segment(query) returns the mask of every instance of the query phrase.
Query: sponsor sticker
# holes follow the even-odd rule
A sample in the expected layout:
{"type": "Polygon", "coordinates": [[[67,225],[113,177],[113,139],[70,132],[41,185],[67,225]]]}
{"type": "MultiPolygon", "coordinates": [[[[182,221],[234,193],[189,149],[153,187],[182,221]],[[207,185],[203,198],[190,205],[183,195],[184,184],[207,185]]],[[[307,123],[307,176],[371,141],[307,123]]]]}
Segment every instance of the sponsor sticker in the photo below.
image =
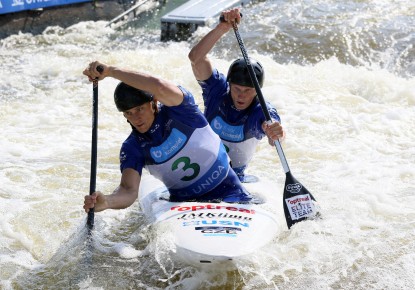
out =
{"type": "Polygon", "coordinates": [[[289,184],[286,186],[286,190],[291,193],[293,194],[298,193],[299,193],[302,188],[302,185],[300,183],[296,183],[294,184],[289,184]]]}
{"type": "Polygon", "coordinates": [[[289,198],[285,199],[286,204],[287,206],[292,220],[297,220],[302,218],[309,217],[313,216],[316,212],[315,207],[310,195],[309,194],[305,194],[303,195],[299,195],[289,198]]]}
{"type": "Polygon", "coordinates": [[[213,213],[209,212],[205,213],[206,212],[196,213],[192,213],[185,213],[181,216],[176,219],[183,220],[190,220],[201,219],[206,218],[204,219],[223,218],[241,220],[252,221],[252,217],[239,214],[239,213],[235,214],[229,213],[213,213]]]}
{"type": "Polygon", "coordinates": [[[238,231],[241,231],[241,228],[231,227],[195,227],[195,230],[199,231],[205,236],[221,236],[232,237],[236,237],[238,231]]]}
{"type": "Polygon", "coordinates": [[[201,226],[216,227],[231,226],[243,228],[243,227],[248,228],[249,226],[249,222],[244,221],[240,221],[220,220],[194,220],[190,221],[184,221],[182,224],[183,227],[192,226],[201,226]]]}
{"type": "Polygon", "coordinates": [[[201,204],[200,205],[184,206],[175,206],[170,208],[171,211],[177,211],[181,212],[186,211],[192,211],[207,210],[224,209],[228,211],[235,212],[239,212],[246,213],[255,214],[255,210],[247,209],[239,207],[233,206],[223,205],[213,204],[209,204],[205,205],[201,204]]]}

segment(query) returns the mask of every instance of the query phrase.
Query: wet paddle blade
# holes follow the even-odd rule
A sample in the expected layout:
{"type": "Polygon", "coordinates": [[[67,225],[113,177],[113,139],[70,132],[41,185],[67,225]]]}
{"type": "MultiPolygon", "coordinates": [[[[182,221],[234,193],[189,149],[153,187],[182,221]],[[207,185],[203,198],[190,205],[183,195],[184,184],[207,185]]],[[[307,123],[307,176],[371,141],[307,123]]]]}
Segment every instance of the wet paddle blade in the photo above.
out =
{"type": "Polygon", "coordinates": [[[299,182],[292,176],[291,172],[286,172],[286,178],[283,197],[283,203],[285,216],[288,228],[289,228],[296,223],[302,221],[306,219],[315,217],[317,214],[317,210],[315,206],[315,200],[311,193],[299,182]]]}

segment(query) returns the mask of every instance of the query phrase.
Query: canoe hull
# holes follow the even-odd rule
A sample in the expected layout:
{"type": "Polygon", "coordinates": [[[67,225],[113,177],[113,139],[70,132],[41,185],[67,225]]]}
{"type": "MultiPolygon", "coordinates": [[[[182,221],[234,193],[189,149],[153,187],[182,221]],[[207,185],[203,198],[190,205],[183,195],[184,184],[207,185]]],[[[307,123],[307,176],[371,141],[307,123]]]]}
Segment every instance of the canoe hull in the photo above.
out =
{"type": "Polygon", "coordinates": [[[164,230],[168,229],[169,239],[173,240],[175,246],[174,255],[180,261],[197,266],[212,265],[227,265],[240,258],[244,258],[256,252],[277,237],[279,224],[276,214],[269,209],[269,204],[251,204],[188,202],[168,202],[168,190],[159,184],[158,188],[152,181],[153,188],[148,186],[140,192],[140,205],[148,219],[156,226],[161,225],[164,230]]]}

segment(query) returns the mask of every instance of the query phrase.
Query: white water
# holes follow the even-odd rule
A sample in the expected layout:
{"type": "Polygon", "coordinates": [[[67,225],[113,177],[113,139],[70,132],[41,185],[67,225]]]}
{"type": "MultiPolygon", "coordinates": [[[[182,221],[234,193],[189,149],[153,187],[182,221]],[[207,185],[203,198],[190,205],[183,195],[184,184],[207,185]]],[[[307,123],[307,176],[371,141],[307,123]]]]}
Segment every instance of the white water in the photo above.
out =
{"type": "MultiPolygon", "coordinates": [[[[293,174],[318,199],[323,215],[322,220],[302,222],[287,231],[281,206],[278,210],[281,220],[280,235],[274,243],[230,273],[207,272],[173,263],[165,253],[169,242],[159,235],[153,245],[148,240],[155,234],[146,223],[137,204],[126,210],[96,213],[95,248],[92,262],[84,263],[85,215],[82,208],[83,196],[88,194],[89,186],[92,98],[92,86],[81,73],[89,62],[96,59],[119,66],[144,70],[172,80],[193,91],[202,108],[200,90],[193,77],[187,57],[190,46],[208,30],[198,31],[196,38],[186,43],[159,43],[159,31],[127,30],[120,34],[105,26],[105,22],[84,22],[67,29],[52,28],[41,36],[17,35],[1,40],[0,119],[1,126],[0,155],[0,289],[335,289],[411,289],[415,282],[415,165],[415,80],[411,71],[398,72],[381,65],[357,66],[340,61],[334,56],[309,64],[278,62],[273,59],[273,50],[258,53],[250,37],[245,39],[249,55],[263,62],[266,72],[263,94],[278,110],[287,133],[283,148],[293,174]]],[[[99,84],[98,189],[109,194],[119,183],[118,156],[119,146],[129,132],[129,126],[113,105],[112,94],[117,81],[108,78],[99,84]]],[[[272,186],[257,186],[255,190],[265,191],[282,202],[284,175],[276,150],[262,141],[249,170],[272,186]]],[[[232,34],[212,57],[219,69],[226,72],[230,62],[240,51],[232,34]]],[[[413,45],[407,48],[406,67],[413,68],[414,31],[406,36],[413,45]]],[[[402,2],[412,13],[414,5],[402,2]]],[[[406,28],[405,23],[395,23],[406,28]]],[[[254,41],[261,42],[261,35],[254,41]]]]}

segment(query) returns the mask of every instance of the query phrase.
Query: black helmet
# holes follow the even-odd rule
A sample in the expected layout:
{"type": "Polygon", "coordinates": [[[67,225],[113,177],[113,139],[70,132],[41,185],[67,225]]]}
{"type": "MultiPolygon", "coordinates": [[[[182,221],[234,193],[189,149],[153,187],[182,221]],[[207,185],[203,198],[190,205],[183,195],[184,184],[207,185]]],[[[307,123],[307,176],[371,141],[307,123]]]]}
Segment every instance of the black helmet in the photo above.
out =
{"type": "MultiPolygon", "coordinates": [[[[228,71],[227,80],[229,83],[233,83],[244,86],[254,87],[252,82],[244,58],[239,58],[232,63],[228,71]]],[[[261,88],[263,86],[264,78],[264,70],[261,64],[257,61],[251,58],[249,59],[254,70],[255,74],[261,88]]]]}
{"type": "Polygon", "coordinates": [[[153,96],[149,93],[145,91],[132,87],[122,82],[120,82],[117,86],[114,92],[114,101],[118,110],[121,111],[126,111],[137,106],[139,106],[147,102],[151,102],[153,100],[153,96]]]}

